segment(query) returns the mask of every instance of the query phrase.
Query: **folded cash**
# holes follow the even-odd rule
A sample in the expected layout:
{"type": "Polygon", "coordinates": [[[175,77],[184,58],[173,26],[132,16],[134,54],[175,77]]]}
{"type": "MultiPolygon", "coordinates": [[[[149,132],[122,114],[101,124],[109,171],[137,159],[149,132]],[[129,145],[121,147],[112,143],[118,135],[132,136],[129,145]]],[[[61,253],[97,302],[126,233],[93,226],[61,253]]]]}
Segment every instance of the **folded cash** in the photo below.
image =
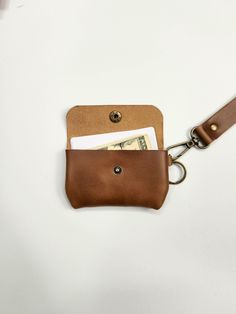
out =
{"type": "MultiPolygon", "coordinates": [[[[109,146],[110,144],[114,144],[121,143],[128,139],[142,137],[140,136],[146,135],[148,136],[147,145],[152,144],[150,149],[154,150],[158,150],[158,145],[155,130],[153,127],[147,127],[145,128],[137,129],[125,131],[121,131],[113,132],[98,134],[93,134],[74,137],[70,138],[71,149],[90,149],[94,147],[99,147],[103,148],[109,146]]],[[[137,149],[139,149],[140,145],[137,145],[137,149]]]]}
{"type": "Polygon", "coordinates": [[[152,149],[151,146],[151,144],[148,135],[137,135],[139,136],[135,136],[123,139],[118,141],[112,142],[105,144],[93,148],[91,149],[100,150],[148,150],[152,149]]]}

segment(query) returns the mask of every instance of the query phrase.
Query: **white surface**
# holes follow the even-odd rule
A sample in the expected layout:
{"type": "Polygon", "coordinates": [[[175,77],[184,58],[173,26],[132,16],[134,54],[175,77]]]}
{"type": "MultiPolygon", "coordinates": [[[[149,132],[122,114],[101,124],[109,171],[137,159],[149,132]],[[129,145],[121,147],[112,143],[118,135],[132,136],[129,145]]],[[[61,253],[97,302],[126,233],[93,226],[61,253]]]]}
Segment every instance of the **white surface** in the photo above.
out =
{"type": "Polygon", "coordinates": [[[188,314],[219,313],[236,314],[236,213],[235,126],[208,150],[201,152],[193,151],[181,160],[188,166],[188,179],[182,186],[171,187],[166,203],[160,211],[137,208],[87,208],[76,211],[71,209],[64,193],[65,148],[66,142],[65,113],[74,104],[150,103],[160,107],[165,117],[165,140],[168,145],[185,139],[187,129],[203,120],[235,95],[236,55],[235,37],[236,21],[235,16],[236,2],[228,0],[175,1],[171,0],[67,1],[29,0],[20,9],[13,5],[1,13],[0,22],[0,99],[1,160],[0,165],[1,248],[0,269],[0,313],[9,314],[127,314],[188,314]]]}
{"type": "Polygon", "coordinates": [[[155,131],[153,127],[147,127],[149,128],[135,129],[137,130],[124,131],[108,133],[92,135],[76,137],[72,137],[71,140],[71,148],[74,149],[88,149],[104,145],[124,139],[129,138],[135,136],[144,135],[148,135],[152,149],[158,149],[156,135],[155,136],[155,131]]]}

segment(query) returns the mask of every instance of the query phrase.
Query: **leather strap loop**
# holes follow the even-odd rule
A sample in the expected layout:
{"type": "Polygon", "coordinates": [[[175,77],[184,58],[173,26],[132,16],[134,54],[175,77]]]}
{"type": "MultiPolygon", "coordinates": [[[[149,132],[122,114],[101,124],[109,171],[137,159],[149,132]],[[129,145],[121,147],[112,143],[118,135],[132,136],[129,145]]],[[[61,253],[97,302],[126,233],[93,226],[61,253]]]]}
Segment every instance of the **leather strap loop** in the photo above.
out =
{"type": "Polygon", "coordinates": [[[207,145],[211,144],[211,143],[219,137],[232,126],[236,123],[236,98],[232,100],[221,109],[215,113],[215,114],[202,124],[195,128],[195,132],[202,142],[207,145]]]}

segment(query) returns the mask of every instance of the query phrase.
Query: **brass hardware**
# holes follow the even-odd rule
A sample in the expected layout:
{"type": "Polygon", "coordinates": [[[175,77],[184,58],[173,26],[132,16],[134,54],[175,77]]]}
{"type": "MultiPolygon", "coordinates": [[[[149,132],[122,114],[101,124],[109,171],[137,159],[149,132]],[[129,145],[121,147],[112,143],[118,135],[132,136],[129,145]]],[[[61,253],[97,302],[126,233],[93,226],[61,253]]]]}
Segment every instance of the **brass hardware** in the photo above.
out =
{"type": "Polygon", "coordinates": [[[115,111],[110,112],[109,117],[112,122],[116,123],[120,122],[121,118],[122,118],[122,114],[118,111],[113,110],[115,111]]]}
{"type": "Polygon", "coordinates": [[[172,160],[175,161],[181,157],[193,147],[195,147],[201,149],[205,149],[209,146],[203,143],[199,137],[195,134],[195,129],[197,128],[193,128],[190,133],[191,140],[187,141],[177,144],[173,145],[168,147],[167,150],[168,152],[173,149],[180,147],[184,147],[182,151],[175,156],[173,156],[171,155],[172,160]]]}
{"type": "Polygon", "coordinates": [[[192,139],[193,140],[194,140],[196,144],[195,147],[199,148],[200,149],[205,149],[209,147],[209,145],[205,144],[199,137],[196,133],[196,131],[195,133],[196,127],[195,127],[191,130],[190,135],[192,139]]]}
{"type": "Polygon", "coordinates": [[[187,175],[187,171],[185,167],[182,163],[178,162],[177,160],[190,150],[193,147],[195,147],[199,149],[206,149],[209,145],[204,144],[204,143],[195,132],[196,128],[196,127],[192,129],[190,133],[190,140],[177,144],[170,146],[167,149],[168,153],[172,150],[181,147],[183,147],[183,149],[178,153],[173,156],[170,153],[169,155],[173,164],[177,166],[182,170],[183,174],[183,175],[180,179],[175,182],[171,181],[168,182],[171,184],[178,184],[184,181],[187,175]]]}
{"type": "Polygon", "coordinates": [[[114,168],[114,172],[116,175],[121,174],[122,170],[123,169],[119,166],[115,166],[114,168]]]}
{"type": "Polygon", "coordinates": [[[193,140],[191,140],[189,141],[183,142],[175,145],[169,146],[167,149],[168,152],[173,149],[180,147],[184,147],[184,149],[176,155],[174,156],[170,155],[173,162],[174,162],[181,157],[193,147],[196,145],[193,140]]]}
{"type": "Polygon", "coordinates": [[[178,167],[182,172],[182,176],[179,180],[175,181],[171,181],[170,179],[169,184],[173,185],[177,185],[183,182],[185,179],[187,175],[187,171],[184,165],[181,163],[177,161],[173,161],[172,165],[174,165],[178,167]]]}
{"type": "Polygon", "coordinates": [[[216,130],[217,132],[218,126],[215,124],[211,124],[210,129],[211,127],[211,130],[215,132],[216,130]]]}

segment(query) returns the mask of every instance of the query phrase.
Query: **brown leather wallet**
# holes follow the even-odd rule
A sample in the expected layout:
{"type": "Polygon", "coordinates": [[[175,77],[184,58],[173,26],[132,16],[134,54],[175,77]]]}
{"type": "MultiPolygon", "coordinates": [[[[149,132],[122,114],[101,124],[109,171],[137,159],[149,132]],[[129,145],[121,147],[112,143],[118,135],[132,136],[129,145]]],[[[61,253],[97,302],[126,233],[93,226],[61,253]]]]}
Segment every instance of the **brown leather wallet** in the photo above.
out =
{"type": "Polygon", "coordinates": [[[123,206],[139,206],[159,209],[162,205],[168,192],[169,184],[178,184],[186,178],[186,170],[183,164],[177,160],[192,147],[205,148],[236,122],[236,98],[201,125],[191,130],[191,140],[164,149],[163,136],[163,116],[159,109],[151,105],[108,105],[88,106],[82,105],[71,108],[67,114],[67,139],[66,162],[66,192],[71,205],[75,208],[94,206],[116,205],[123,206]],[[70,141],[72,137],[138,129],[153,126],[158,144],[158,150],[79,150],[71,149],[70,141]],[[180,167],[183,172],[183,176],[175,182],[169,182],[168,169],[172,164],[180,167]],[[170,154],[170,150],[183,145],[183,150],[174,156],[170,154]]]}

